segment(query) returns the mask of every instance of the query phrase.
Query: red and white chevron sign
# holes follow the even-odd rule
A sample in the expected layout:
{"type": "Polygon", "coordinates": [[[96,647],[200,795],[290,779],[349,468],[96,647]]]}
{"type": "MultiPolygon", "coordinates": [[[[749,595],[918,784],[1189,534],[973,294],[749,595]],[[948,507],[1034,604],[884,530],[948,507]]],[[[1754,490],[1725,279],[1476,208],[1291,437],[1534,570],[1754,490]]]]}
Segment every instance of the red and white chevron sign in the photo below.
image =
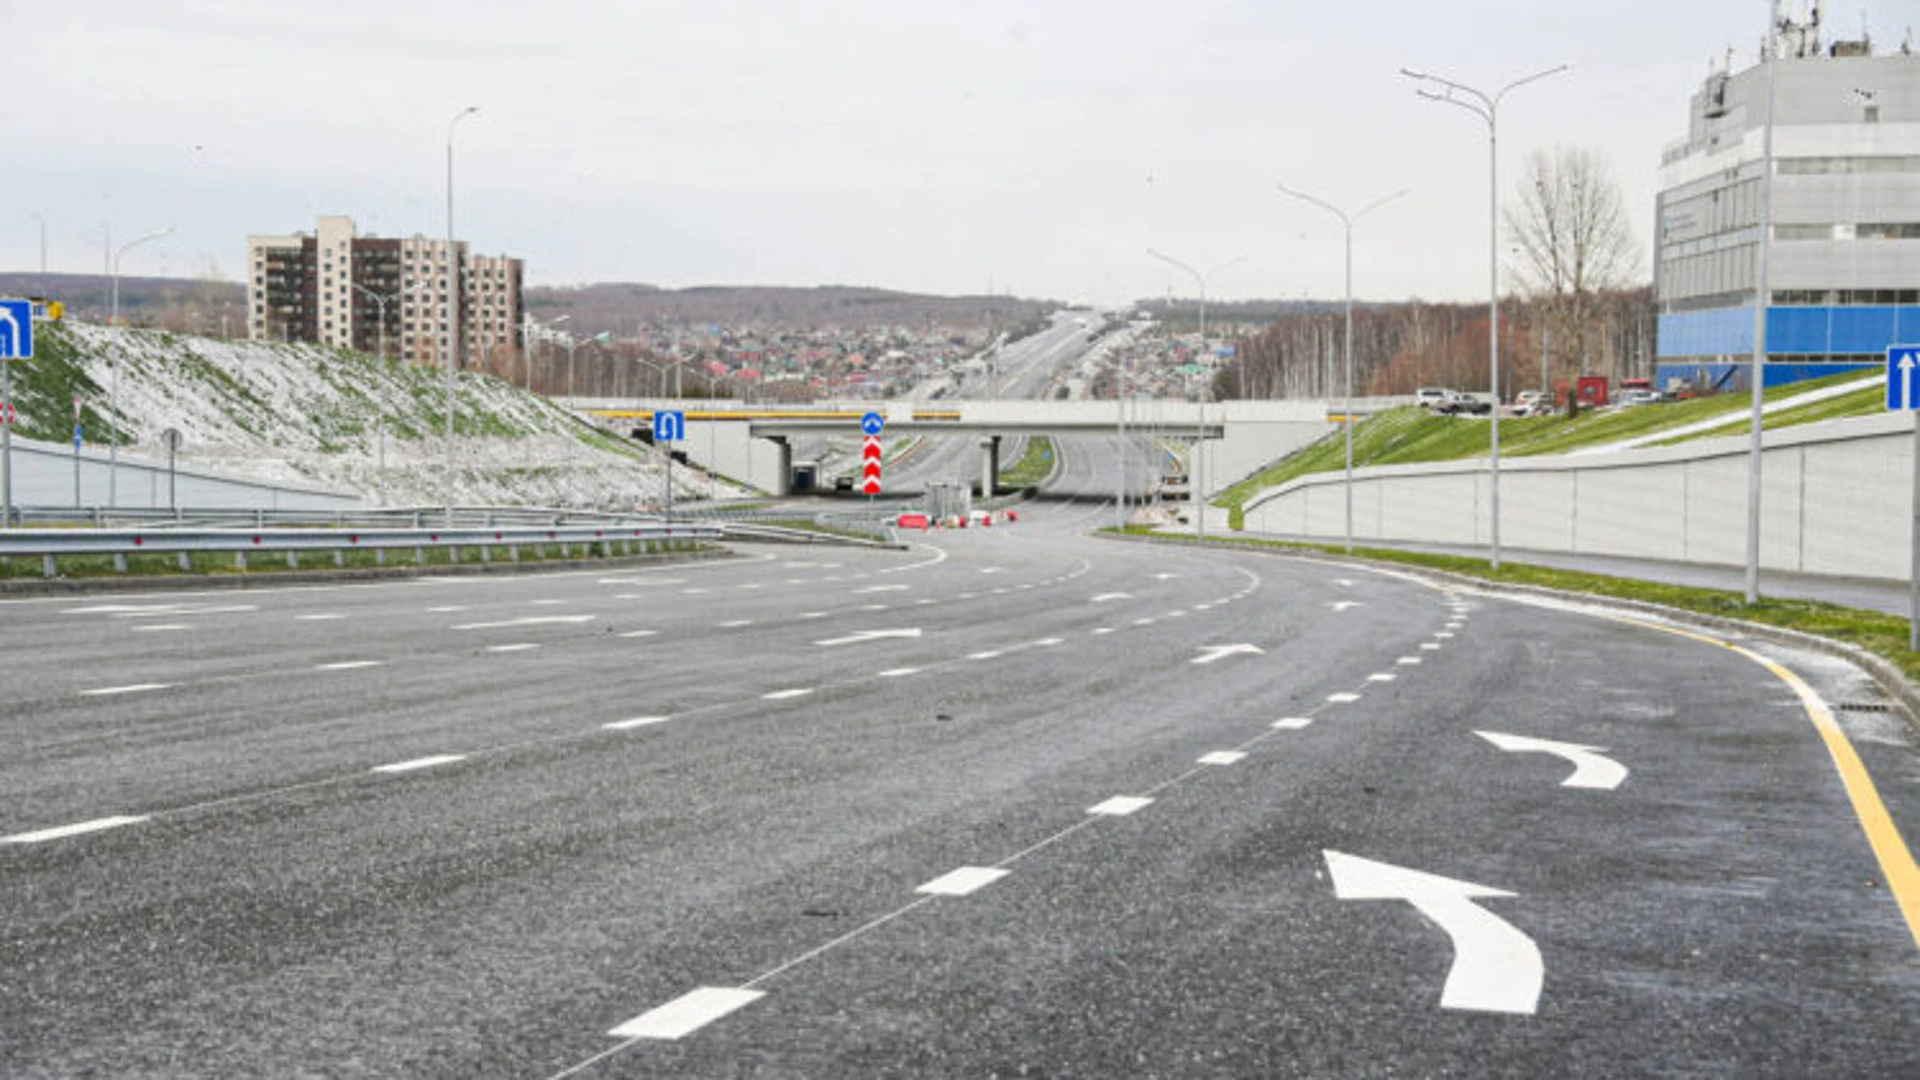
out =
{"type": "Polygon", "coordinates": [[[863,477],[862,492],[871,496],[881,494],[882,459],[882,449],[880,439],[874,436],[867,436],[864,441],[862,454],[863,460],[863,477]]]}

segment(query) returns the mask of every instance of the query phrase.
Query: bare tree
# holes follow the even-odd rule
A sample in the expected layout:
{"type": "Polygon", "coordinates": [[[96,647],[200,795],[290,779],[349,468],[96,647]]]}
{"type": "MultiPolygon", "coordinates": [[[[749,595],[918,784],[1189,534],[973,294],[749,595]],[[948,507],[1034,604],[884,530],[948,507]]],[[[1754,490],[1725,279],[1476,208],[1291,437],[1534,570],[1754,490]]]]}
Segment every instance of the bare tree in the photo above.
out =
{"type": "Polygon", "coordinates": [[[1561,146],[1550,153],[1540,149],[1529,156],[1520,183],[1520,205],[1504,214],[1516,256],[1512,269],[1541,302],[1547,314],[1553,344],[1545,361],[1552,368],[1583,367],[1589,363],[1588,346],[1597,309],[1596,294],[1628,285],[1639,270],[1640,251],[1630,229],[1618,185],[1606,160],[1593,150],[1561,146]],[[1555,366],[1553,356],[1565,357],[1568,363],[1555,366]]]}

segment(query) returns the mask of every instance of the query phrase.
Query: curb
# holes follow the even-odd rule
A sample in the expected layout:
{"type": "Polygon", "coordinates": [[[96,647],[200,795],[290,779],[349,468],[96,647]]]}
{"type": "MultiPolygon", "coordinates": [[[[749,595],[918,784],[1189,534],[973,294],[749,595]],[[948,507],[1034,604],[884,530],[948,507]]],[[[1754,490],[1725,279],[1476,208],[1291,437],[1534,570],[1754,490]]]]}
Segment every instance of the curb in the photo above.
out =
{"type": "Polygon", "coordinates": [[[1910,728],[1920,735],[1920,687],[1887,660],[1858,646],[1799,631],[1722,616],[1711,615],[1655,603],[1531,585],[1504,584],[1442,570],[1308,551],[1290,551],[1219,544],[1174,536],[1121,536],[1110,533],[1093,533],[1099,539],[1222,550],[1283,557],[1328,564],[1391,569],[1426,578],[1470,587],[1485,593],[1568,599],[1661,617],[1682,624],[1725,631],[1839,658],[1860,667],[1899,707],[1910,728]]]}

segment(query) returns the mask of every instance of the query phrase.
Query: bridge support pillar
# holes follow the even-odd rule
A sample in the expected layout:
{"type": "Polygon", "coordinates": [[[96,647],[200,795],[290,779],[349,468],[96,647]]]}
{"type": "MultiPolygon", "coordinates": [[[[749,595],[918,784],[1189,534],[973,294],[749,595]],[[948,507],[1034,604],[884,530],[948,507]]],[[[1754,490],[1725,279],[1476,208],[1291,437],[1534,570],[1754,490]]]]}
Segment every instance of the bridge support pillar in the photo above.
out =
{"type": "Polygon", "coordinates": [[[778,461],[774,474],[774,489],[771,494],[777,497],[784,497],[790,495],[793,489],[793,453],[791,444],[785,436],[775,436],[770,438],[776,449],[778,461]]]}
{"type": "Polygon", "coordinates": [[[993,498],[999,469],[999,456],[1000,436],[986,436],[979,441],[982,451],[981,498],[985,500],[993,498]]]}

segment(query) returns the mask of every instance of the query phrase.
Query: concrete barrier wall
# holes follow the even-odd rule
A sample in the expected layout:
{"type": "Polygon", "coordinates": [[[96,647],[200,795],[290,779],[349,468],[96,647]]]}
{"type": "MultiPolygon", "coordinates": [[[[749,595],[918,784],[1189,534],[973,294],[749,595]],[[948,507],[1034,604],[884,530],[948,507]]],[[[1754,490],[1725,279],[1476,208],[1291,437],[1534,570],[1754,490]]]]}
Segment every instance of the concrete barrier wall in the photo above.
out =
{"type": "MultiPolygon", "coordinates": [[[[1501,473],[1501,540],[1504,548],[1633,557],[1738,566],[1746,561],[1748,466],[1746,439],[1737,436],[1660,449],[1503,459],[1501,473]]],[[[1762,466],[1761,563],[1768,569],[1897,580],[1909,578],[1912,536],[1913,421],[1906,416],[1873,416],[1767,432],[1762,466]]],[[[1357,539],[1484,545],[1489,539],[1490,480],[1484,460],[1355,470],[1354,534],[1357,539]]],[[[1345,536],[1345,492],[1341,473],[1308,476],[1262,493],[1247,504],[1247,531],[1331,539],[1345,536]]]]}
{"type": "MultiPolygon", "coordinates": [[[[357,494],[277,485],[179,467],[173,479],[177,506],[231,509],[354,509],[366,504],[357,494]]],[[[117,480],[110,483],[110,455],[105,452],[82,448],[79,458],[81,506],[107,506],[110,488],[118,507],[134,509],[169,509],[169,479],[166,464],[120,454],[117,480]]],[[[72,447],[16,437],[12,446],[14,501],[19,506],[68,507],[75,505],[75,454],[72,447]]]]}

